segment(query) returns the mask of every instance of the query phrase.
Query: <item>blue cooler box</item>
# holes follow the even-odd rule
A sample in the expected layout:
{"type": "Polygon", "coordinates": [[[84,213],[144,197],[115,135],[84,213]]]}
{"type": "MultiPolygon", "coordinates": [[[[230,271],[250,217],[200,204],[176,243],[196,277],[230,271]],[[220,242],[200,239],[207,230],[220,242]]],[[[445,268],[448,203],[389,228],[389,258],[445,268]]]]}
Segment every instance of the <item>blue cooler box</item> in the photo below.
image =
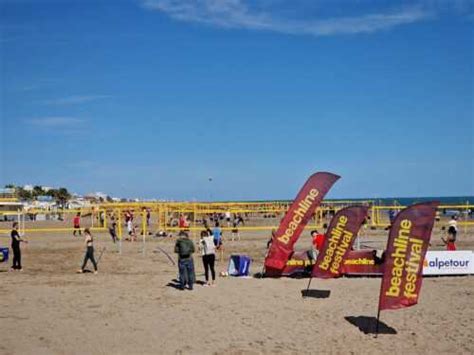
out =
{"type": "Polygon", "coordinates": [[[228,266],[228,270],[227,271],[230,276],[249,276],[251,260],[249,256],[245,255],[231,255],[228,266]]]}

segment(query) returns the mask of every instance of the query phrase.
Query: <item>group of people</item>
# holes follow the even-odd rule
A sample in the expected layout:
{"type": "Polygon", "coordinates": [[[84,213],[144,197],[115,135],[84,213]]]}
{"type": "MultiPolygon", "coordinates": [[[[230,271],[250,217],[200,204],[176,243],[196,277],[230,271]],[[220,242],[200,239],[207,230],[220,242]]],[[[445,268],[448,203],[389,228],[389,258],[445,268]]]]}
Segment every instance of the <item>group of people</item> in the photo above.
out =
{"type": "MultiPolygon", "coordinates": [[[[214,286],[216,275],[215,270],[216,252],[222,249],[222,232],[218,219],[216,219],[214,230],[210,229],[205,219],[204,223],[205,229],[201,233],[198,249],[201,254],[205,274],[206,286],[214,286]]],[[[194,243],[189,237],[187,232],[181,231],[176,242],[174,251],[178,254],[179,280],[179,289],[185,289],[186,285],[191,291],[195,282],[195,274],[193,258],[195,251],[194,243]]],[[[12,226],[11,237],[11,245],[13,253],[13,262],[11,270],[22,270],[20,243],[27,243],[29,242],[21,237],[18,231],[18,223],[14,222],[12,226]]],[[[84,241],[86,248],[82,266],[78,272],[84,272],[87,262],[90,260],[94,268],[94,273],[98,272],[97,262],[94,256],[93,236],[88,228],[84,228],[84,241]]],[[[448,224],[447,234],[447,238],[441,238],[448,250],[457,250],[455,245],[458,229],[457,220],[457,216],[453,216],[448,224]]],[[[324,244],[325,239],[325,235],[315,230],[311,231],[312,243],[312,249],[309,256],[314,261],[324,244]]],[[[116,227],[117,223],[114,216],[111,216],[109,231],[113,241],[115,243],[117,239],[116,227]]],[[[77,233],[81,236],[80,218],[79,212],[73,219],[74,230],[73,235],[77,233]]],[[[276,233],[272,230],[272,236],[266,245],[269,249],[276,233]]],[[[127,221],[127,225],[133,225],[133,215],[129,215],[127,221]]],[[[133,228],[129,233],[131,237],[133,233],[133,228]]]]}
{"type": "MultiPolygon", "coordinates": [[[[11,234],[11,246],[13,254],[13,261],[11,269],[13,271],[21,271],[23,270],[21,262],[21,250],[20,243],[28,243],[28,241],[20,236],[18,229],[18,222],[14,222],[12,226],[11,234]]],[[[97,263],[94,256],[93,237],[89,229],[85,227],[84,232],[84,242],[86,247],[86,251],[84,256],[83,263],[81,269],[77,272],[84,272],[86,266],[89,259],[93,265],[95,274],[99,273],[98,272],[97,263]]]]}
{"type": "MultiPolygon", "coordinates": [[[[216,253],[222,246],[222,236],[218,223],[216,223],[216,227],[213,232],[209,229],[201,231],[198,249],[201,255],[205,276],[205,286],[215,286],[216,274],[215,269],[216,253]]],[[[174,250],[178,257],[179,281],[179,289],[184,290],[187,286],[188,290],[192,290],[196,279],[193,257],[195,251],[195,247],[187,232],[183,231],[179,233],[174,250]]]]}

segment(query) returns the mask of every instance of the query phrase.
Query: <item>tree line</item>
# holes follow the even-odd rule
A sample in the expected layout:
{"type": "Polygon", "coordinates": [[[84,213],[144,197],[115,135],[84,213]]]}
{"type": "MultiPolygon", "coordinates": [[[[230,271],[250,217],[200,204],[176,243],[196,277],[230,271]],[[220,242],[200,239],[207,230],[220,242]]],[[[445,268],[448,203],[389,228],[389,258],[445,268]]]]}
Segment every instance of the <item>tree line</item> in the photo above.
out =
{"type": "Polygon", "coordinates": [[[34,186],[32,190],[26,190],[22,187],[13,185],[14,184],[5,185],[5,188],[11,188],[15,190],[15,194],[18,199],[23,200],[36,200],[40,196],[50,196],[59,204],[65,204],[72,196],[66,188],[62,187],[55,189],[50,189],[46,191],[40,186],[34,186]]]}

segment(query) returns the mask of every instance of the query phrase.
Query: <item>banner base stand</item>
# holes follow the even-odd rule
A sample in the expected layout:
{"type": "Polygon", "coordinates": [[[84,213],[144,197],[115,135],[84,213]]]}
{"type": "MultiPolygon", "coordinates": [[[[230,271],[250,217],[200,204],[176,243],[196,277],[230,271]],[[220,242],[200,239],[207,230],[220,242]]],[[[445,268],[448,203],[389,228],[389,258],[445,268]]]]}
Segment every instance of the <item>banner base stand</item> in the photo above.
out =
{"type": "Polygon", "coordinates": [[[320,299],[329,298],[331,291],[329,290],[324,290],[308,289],[304,289],[306,290],[301,290],[302,297],[305,298],[309,297],[310,298],[316,298],[320,299]]]}
{"type": "MultiPolygon", "coordinates": [[[[344,319],[358,328],[362,332],[365,334],[375,334],[375,330],[377,321],[377,317],[359,316],[348,316],[344,319]]],[[[382,334],[393,335],[397,334],[397,330],[392,327],[379,320],[379,327],[378,334],[382,334]]]]}

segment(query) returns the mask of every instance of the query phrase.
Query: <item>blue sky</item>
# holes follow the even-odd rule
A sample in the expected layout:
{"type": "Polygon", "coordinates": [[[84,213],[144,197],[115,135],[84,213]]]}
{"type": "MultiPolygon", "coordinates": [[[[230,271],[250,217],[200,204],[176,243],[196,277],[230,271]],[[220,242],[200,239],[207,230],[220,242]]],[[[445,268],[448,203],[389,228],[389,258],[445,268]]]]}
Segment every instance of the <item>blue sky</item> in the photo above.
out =
{"type": "Polygon", "coordinates": [[[272,199],[293,197],[308,176],[315,171],[330,171],[343,176],[328,196],[333,198],[474,195],[473,58],[474,1],[413,1],[245,0],[53,1],[0,1],[1,129],[0,183],[61,185],[80,193],[103,191],[116,196],[179,199],[272,199]]]}

